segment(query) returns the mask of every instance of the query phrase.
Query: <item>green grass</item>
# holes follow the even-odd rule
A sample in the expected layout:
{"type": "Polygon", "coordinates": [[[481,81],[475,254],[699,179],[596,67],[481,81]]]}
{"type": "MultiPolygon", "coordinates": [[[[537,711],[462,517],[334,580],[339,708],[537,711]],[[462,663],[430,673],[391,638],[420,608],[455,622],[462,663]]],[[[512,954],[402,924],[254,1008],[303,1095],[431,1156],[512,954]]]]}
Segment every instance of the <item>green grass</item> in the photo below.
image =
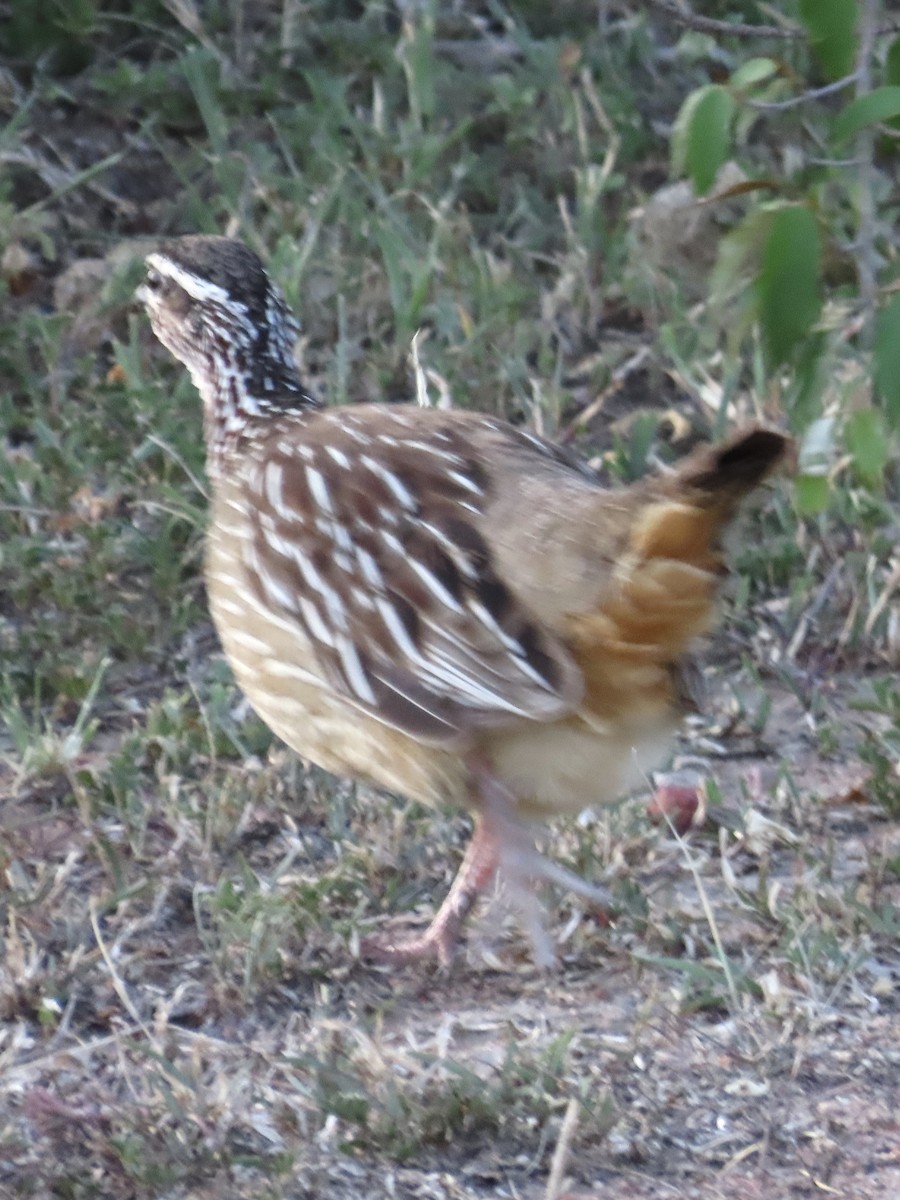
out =
{"type": "MultiPolygon", "coordinates": [[[[446,891],[469,824],[305,769],[277,746],[237,692],[208,622],[200,573],[206,504],[199,402],[185,374],[157,345],[130,299],[149,238],[192,230],[237,232],[265,256],[304,324],[298,355],[308,384],[332,402],[412,396],[411,337],[432,390],[566,439],[615,479],[628,480],[735,417],[784,420],[784,395],[761,374],[758,347],[727,326],[733,309],[706,304],[709,267],[660,264],[634,214],[667,178],[666,122],[712,67],[701,43],[631,6],[612,5],[607,29],[587,3],[396,7],[374,4],[202,5],[187,29],[157,0],[107,7],[85,1],[36,23],[24,4],[5,28],[20,103],[0,138],[0,434],[0,1092],[0,1197],[296,1196],[389,1194],[479,1197],[541,1194],[567,1111],[576,1123],[558,1153],[576,1188],[646,1181],[709,1190],[793,1105],[806,1103],[801,1069],[854,1082],[865,1069],[875,1128],[896,1038],[898,868],[896,758],[896,475],[875,486],[838,463],[828,510],[801,520],[785,483],[771,490],[736,539],[725,629],[706,650],[714,703],[680,748],[707,778],[708,821],[682,845],[633,802],[552,832],[553,855],[610,885],[622,909],[611,927],[559,894],[546,898],[564,963],[556,978],[539,977],[500,904],[475,929],[455,977],[365,969],[354,956],[360,938],[390,920],[422,920],[446,891]],[[738,1131],[727,1143],[709,1113],[738,1131]]],[[[773,1194],[811,1176],[852,1192],[813,1135],[821,1120],[814,1111],[768,1145],[773,1194]]],[[[825,403],[849,403],[858,352],[835,336],[825,403]]],[[[851,1118],[832,1134],[846,1158],[855,1135],[851,1118]]]]}

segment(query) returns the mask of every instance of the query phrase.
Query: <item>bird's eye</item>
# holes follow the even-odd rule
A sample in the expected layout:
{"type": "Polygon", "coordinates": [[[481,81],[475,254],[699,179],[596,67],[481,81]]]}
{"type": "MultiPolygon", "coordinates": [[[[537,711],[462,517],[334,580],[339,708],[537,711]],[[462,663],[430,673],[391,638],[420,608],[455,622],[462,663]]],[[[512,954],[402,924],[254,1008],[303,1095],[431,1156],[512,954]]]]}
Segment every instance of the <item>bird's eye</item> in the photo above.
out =
{"type": "Polygon", "coordinates": [[[159,272],[153,268],[148,268],[145,282],[145,286],[152,291],[157,291],[161,289],[163,283],[163,279],[159,272]]]}

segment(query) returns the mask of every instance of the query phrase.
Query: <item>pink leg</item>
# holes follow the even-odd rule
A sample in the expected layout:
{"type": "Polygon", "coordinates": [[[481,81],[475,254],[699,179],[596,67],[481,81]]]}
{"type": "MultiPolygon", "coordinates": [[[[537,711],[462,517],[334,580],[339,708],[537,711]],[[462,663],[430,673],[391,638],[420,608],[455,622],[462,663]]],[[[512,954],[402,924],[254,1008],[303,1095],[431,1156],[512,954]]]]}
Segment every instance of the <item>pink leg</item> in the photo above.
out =
{"type": "Polygon", "coordinates": [[[448,894],[423,935],[395,943],[381,941],[377,938],[365,938],[361,952],[365,958],[385,963],[399,965],[435,956],[442,967],[449,967],[464,923],[480,894],[487,889],[495,876],[500,854],[500,848],[495,832],[482,813],[477,813],[475,821],[475,829],[463,860],[448,894]]]}
{"type": "Polygon", "coordinates": [[[498,871],[502,872],[511,899],[531,940],[536,964],[548,968],[554,961],[553,947],[541,920],[541,905],[533,890],[533,883],[540,879],[563,886],[603,907],[612,907],[608,893],[545,858],[535,848],[527,826],[519,816],[516,799],[481,755],[469,761],[476,814],[473,837],[446,899],[423,935],[393,944],[376,937],[363,940],[363,958],[399,965],[434,956],[443,967],[450,967],[461,929],[479,896],[488,888],[498,871]]]}

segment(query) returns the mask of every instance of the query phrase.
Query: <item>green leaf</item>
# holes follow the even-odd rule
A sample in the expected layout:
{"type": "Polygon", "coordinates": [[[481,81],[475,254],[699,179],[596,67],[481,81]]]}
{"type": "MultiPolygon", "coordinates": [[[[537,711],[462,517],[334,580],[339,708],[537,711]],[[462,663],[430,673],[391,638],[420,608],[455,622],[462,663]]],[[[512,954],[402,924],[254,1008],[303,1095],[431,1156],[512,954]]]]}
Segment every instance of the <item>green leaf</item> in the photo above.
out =
{"type": "Polygon", "coordinates": [[[760,319],[769,365],[774,368],[788,359],[802,338],[806,336],[819,315],[821,304],[820,284],[821,256],[820,238],[815,218],[808,208],[802,205],[790,205],[776,212],[764,246],[757,286],[760,319]]]}
{"type": "Polygon", "coordinates": [[[866,126],[900,116],[900,85],[881,87],[852,101],[838,116],[834,123],[833,137],[835,143],[839,143],[854,135],[866,126]]]}
{"type": "Polygon", "coordinates": [[[875,384],[884,404],[888,422],[892,429],[900,430],[900,296],[896,296],[878,312],[876,323],[874,354],[874,366],[875,384]]]}
{"type": "Polygon", "coordinates": [[[857,51],[857,20],[858,16],[856,0],[800,0],[800,15],[809,35],[813,50],[825,73],[831,78],[836,79],[844,77],[852,71],[857,51]]]}
{"type": "Polygon", "coordinates": [[[900,85],[900,34],[891,43],[887,50],[885,62],[885,83],[889,85],[900,85]]]}
{"type": "Polygon", "coordinates": [[[195,46],[182,57],[182,69],[193,94],[213,149],[218,156],[226,155],[228,147],[228,126],[222,106],[221,91],[218,82],[219,67],[209,50],[195,46]]]}
{"type": "Polygon", "coordinates": [[[713,184],[719,169],[726,160],[730,149],[730,130],[735,108],[735,102],[730,92],[720,85],[707,85],[691,93],[684,102],[676,120],[672,136],[672,159],[675,172],[688,174],[698,195],[706,192],[713,184]]]}
{"type": "MultiPolygon", "coordinates": [[[[900,85],[900,35],[892,41],[888,48],[885,61],[885,84],[890,85],[900,85]]],[[[900,116],[888,120],[889,124],[894,128],[900,129],[900,116]]]]}
{"type": "Polygon", "coordinates": [[[889,458],[889,444],[883,414],[875,408],[865,408],[854,412],[847,421],[845,428],[845,439],[848,450],[852,456],[857,473],[870,487],[880,483],[889,458]]]}
{"type": "Polygon", "coordinates": [[[688,135],[692,119],[697,106],[707,91],[707,88],[700,88],[688,94],[682,103],[673,125],[670,148],[671,154],[671,163],[673,174],[683,175],[687,170],[688,135]]]}
{"type": "Polygon", "coordinates": [[[811,516],[822,512],[828,507],[829,489],[829,482],[827,477],[822,475],[808,475],[795,478],[795,491],[796,507],[801,515],[811,516]]]}
{"type": "Polygon", "coordinates": [[[429,29],[420,25],[403,39],[401,52],[408,66],[407,79],[411,111],[417,114],[418,119],[429,119],[433,117],[436,109],[435,74],[435,63],[433,51],[433,40],[429,29]]]}
{"type": "Polygon", "coordinates": [[[777,72],[778,68],[774,60],[763,57],[751,58],[739,67],[732,75],[730,81],[731,87],[738,89],[745,89],[768,79],[777,72]]]}
{"type": "Polygon", "coordinates": [[[733,292],[738,288],[745,292],[748,274],[756,271],[763,245],[771,227],[774,214],[771,208],[752,208],[747,216],[720,238],[716,264],[711,277],[709,290],[712,304],[717,307],[733,292]]]}
{"type": "Polygon", "coordinates": [[[821,410],[821,398],[827,382],[828,366],[826,355],[829,345],[828,335],[820,329],[814,329],[799,343],[793,363],[793,386],[787,390],[784,400],[789,412],[791,428],[795,430],[806,428],[821,410]]]}

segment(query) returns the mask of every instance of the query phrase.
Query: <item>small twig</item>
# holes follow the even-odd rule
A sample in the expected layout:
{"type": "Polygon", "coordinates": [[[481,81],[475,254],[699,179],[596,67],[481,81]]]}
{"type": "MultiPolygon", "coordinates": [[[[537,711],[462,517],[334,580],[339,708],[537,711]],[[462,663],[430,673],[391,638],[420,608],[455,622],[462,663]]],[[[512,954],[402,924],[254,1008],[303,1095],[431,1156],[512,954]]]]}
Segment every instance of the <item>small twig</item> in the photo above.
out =
{"type": "Polygon", "coordinates": [[[803,31],[795,28],[770,25],[760,25],[741,23],[734,23],[698,15],[681,7],[672,0],[646,0],[647,6],[661,12],[683,26],[696,31],[740,37],[751,37],[795,40],[804,36],[803,31]]]}
{"type": "Polygon", "coordinates": [[[810,605],[802,612],[788,641],[786,656],[791,661],[795,660],[804,642],[813,623],[818,615],[830,598],[845,566],[844,561],[840,558],[831,567],[824,581],[810,605]]]}
{"type": "Polygon", "coordinates": [[[607,137],[607,146],[600,172],[600,178],[597,184],[597,193],[605,188],[614,169],[621,143],[621,138],[603,106],[592,73],[586,67],[580,74],[581,85],[595,119],[607,137]]]}
{"type": "MultiPolygon", "coordinates": [[[[763,39],[797,40],[807,36],[805,31],[792,26],[762,25],[726,21],[698,15],[680,6],[673,0],[645,0],[647,7],[657,10],[681,25],[696,31],[745,38],[755,37],[763,39]]],[[[880,37],[900,32],[900,22],[893,21],[874,29],[875,36],[880,37]]]]}
{"type": "Polygon", "coordinates": [[[118,972],[112,957],[103,939],[99,924],[95,898],[91,897],[89,901],[89,915],[96,942],[108,971],[114,989],[130,1018],[146,1037],[150,1044],[156,1046],[156,1041],[150,1030],[143,1021],[132,1000],[125,984],[118,972]]]}
{"type": "Polygon", "coordinates": [[[182,27],[206,50],[215,58],[226,77],[234,75],[231,63],[227,57],[219,48],[204,26],[200,13],[200,9],[195,0],[164,0],[165,7],[182,27]]]}
{"type": "Polygon", "coordinates": [[[838,80],[782,101],[749,101],[750,107],[758,110],[771,111],[783,111],[836,93],[857,82],[858,78],[858,71],[854,72],[838,80]]]}
{"type": "MultiPolygon", "coordinates": [[[[859,188],[857,238],[857,263],[861,308],[864,321],[861,333],[861,341],[865,349],[871,348],[874,338],[874,320],[877,286],[876,217],[874,162],[875,135],[871,127],[866,126],[858,133],[856,141],[856,154],[859,160],[858,175],[859,188]]],[[[877,23],[881,7],[880,0],[863,0],[859,10],[859,39],[856,68],[856,98],[859,99],[872,92],[872,71],[877,33],[877,23]]]]}
{"type": "Polygon", "coordinates": [[[567,1106],[552,1159],[544,1200],[559,1200],[563,1185],[565,1172],[568,1163],[572,1142],[578,1125],[579,1101],[573,1096],[567,1106]]]}
{"type": "Polygon", "coordinates": [[[279,39],[279,45],[281,52],[280,66],[284,69],[290,66],[293,53],[302,42],[301,30],[306,13],[302,0],[283,0],[279,39]]]}
{"type": "Polygon", "coordinates": [[[50,1071],[59,1072],[63,1070],[65,1064],[74,1061],[85,1063],[95,1054],[108,1047],[117,1045],[120,1038],[133,1037],[145,1030],[143,1024],[121,1027],[114,1033],[102,1036],[92,1041],[69,1042],[64,1045],[57,1046],[51,1042],[51,1048],[31,1057],[25,1057],[4,1070],[3,1081],[7,1088],[14,1079],[22,1079],[23,1083],[27,1082],[30,1076],[37,1075],[50,1071]]]}
{"type": "Polygon", "coordinates": [[[610,384],[589,404],[576,416],[568,424],[560,433],[557,440],[562,443],[568,443],[579,430],[585,428],[595,416],[599,414],[609,399],[622,389],[628,378],[643,366],[651,355],[650,346],[644,345],[620,366],[613,371],[610,384]]]}
{"type": "Polygon", "coordinates": [[[155,434],[150,434],[147,438],[148,442],[158,448],[180,467],[196,490],[206,501],[210,501],[210,495],[202,480],[193,472],[181,454],[169,443],[155,434]]]}
{"type": "MultiPolygon", "coordinates": [[[[668,813],[665,813],[667,823],[680,848],[685,862],[692,876],[694,884],[714,945],[718,962],[724,976],[730,1000],[733,1015],[737,1017],[740,1007],[738,989],[710,899],[695,858],[685,838],[678,832],[668,813]]],[[[721,855],[723,875],[727,862],[724,852],[721,855]]]]}
{"type": "Polygon", "coordinates": [[[46,518],[56,515],[53,510],[27,505],[5,504],[0,504],[0,513],[4,513],[46,518]]]}
{"type": "Polygon", "coordinates": [[[453,400],[450,386],[446,378],[434,369],[422,366],[419,355],[419,341],[426,342],[427,331],[423,337],[423,331],[418,329],[412,339],[409,360],[414,376],[416,388],[416,402],[419,407],[435,407],[446,411],[453,407],[453,400]],[[433,399],[429,390],[429,384],[437,389],[437,398],[433,399]]]}
{"type": "Polygon", "coordinates": [[[433,403],[429,393],[427,378],[420,361],[418,341],[422,333],[422,329],[417,329],[412,338],[409,359],[414,374],[417,405],[422,408],[432,407],[433,403]]]}
{"type": "Polygon", "coordinates": [[[808,165],[821,166],[838,169],[847,169],[858,165],[858,161],[856,158],[842,159],[820,156],[809,156],[806,161],[808,165]]]}
{"type": "Polygon", "coordinates": [[[866,637],[870,636],[878,620],[894,593],[900,586],[900,558],[893,562],[893,567],[883,590],[870,611],[864,626],[864,633],[866,637]]]}
{"type": "Polygon", "coordinates": [[[118,164],[125,155],[125,151],[117,151],[83,169],[79,170],[59,166],[42,157],[29,147],[16,150],[5,150],[0,153],[0,163],[22,165],[34,171],[45,185],[50,189],[50,193],[31,203],[16,214],[16,219],[21,221],[34,216],[69,192],[81,187],[88,185],[104,199],[127,208],[129,202],[123,201],[115,194],[93,183],[94,178],[107,169],[118,164]]]}

